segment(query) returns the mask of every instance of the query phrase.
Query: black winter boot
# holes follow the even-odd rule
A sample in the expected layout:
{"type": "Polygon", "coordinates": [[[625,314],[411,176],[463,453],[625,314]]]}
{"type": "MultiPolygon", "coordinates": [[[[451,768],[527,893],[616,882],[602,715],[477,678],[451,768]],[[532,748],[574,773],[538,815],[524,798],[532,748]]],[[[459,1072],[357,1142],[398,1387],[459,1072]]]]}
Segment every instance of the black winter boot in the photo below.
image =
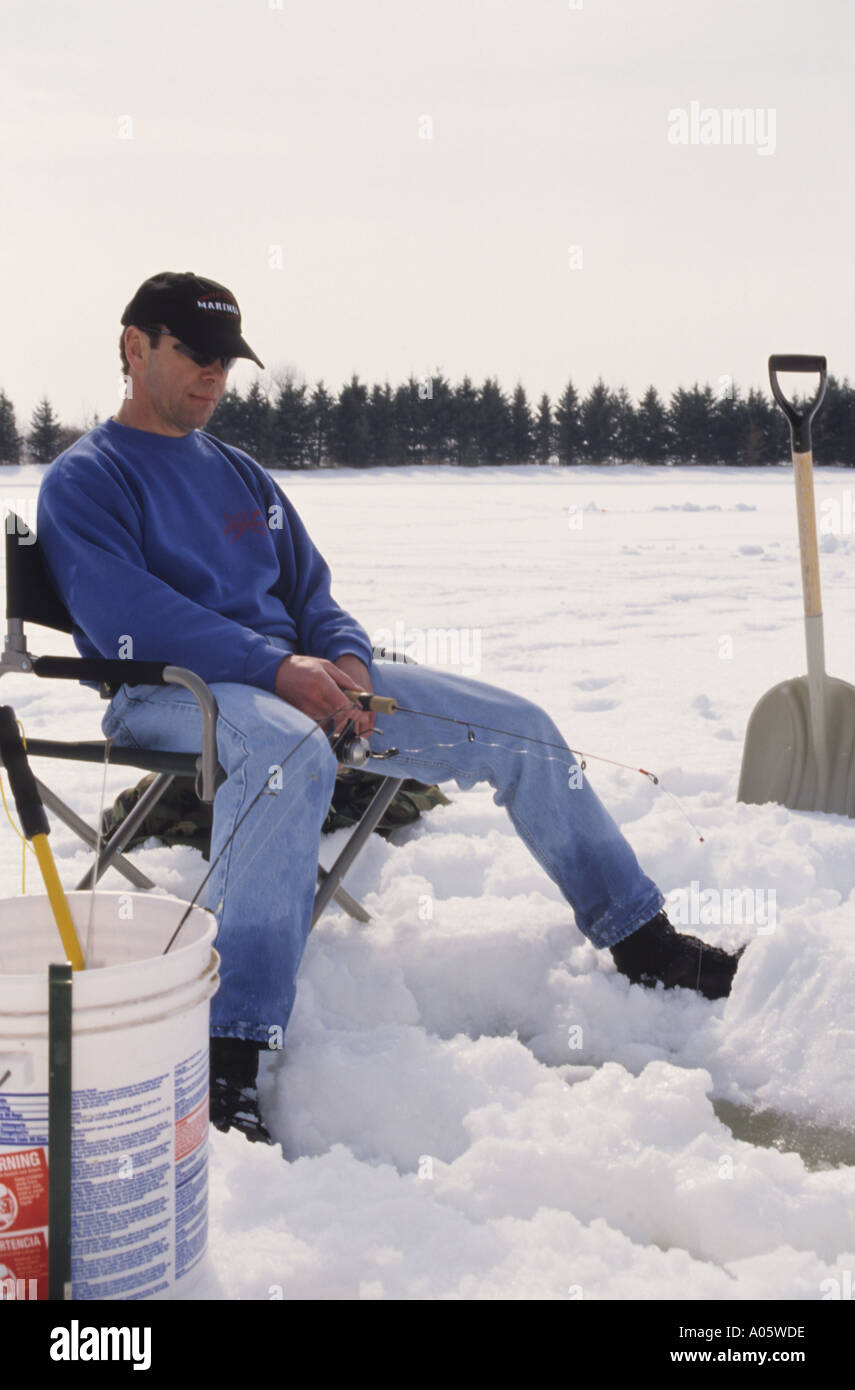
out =
{"type": "Polygon", "coordinates": [[[673,927],[663,910],[657,916],[610,949],[618,970],[632,981],[653,988],[661,981],[666,989],[677,987],[693,989],[710,999],[718,999],[729,995],[734,974],[745,946],[733,954],[707,944],[693,936],[679,934],[673,927]]]}
{"type": "Polygon", "coordinates": [[[239,1130],[252,1142],[274,1143],[262,1121],[258,1105],[257,1078],[260,1044],[254,1041],[224,1037],[212,1037],[210,1041],[211,1080],[210,1101],[210,1121],[219,1130],[226,1133],[231,1127],[239,1130]]]}

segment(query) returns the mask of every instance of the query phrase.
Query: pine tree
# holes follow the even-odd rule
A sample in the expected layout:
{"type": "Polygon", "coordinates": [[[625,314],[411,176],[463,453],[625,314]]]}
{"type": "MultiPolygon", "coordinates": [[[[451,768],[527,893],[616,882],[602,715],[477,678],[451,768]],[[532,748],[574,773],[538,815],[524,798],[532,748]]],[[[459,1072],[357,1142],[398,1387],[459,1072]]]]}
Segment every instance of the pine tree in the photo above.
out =
{"type": "Polygon", "coordinates": [[[579,461],[584,436],[580,416],[579,398],[573,383],[569,382],[556,407],[555,416],[556,448],[560,464],[572,464],[579,461]]]}
{"type": "Polygon", "coordinates": [[[702,389],[695,385],[692,395],[697,414],[698,428],[698,461],[705,464],[711,464],[720,461],[720,450],[718,446],[716,430],[716,401],[711,387],[707,382],[702,389]]]}
{"type": "Polygon", "coordinates": [[[826,393],[822,407],[815,420],[812,431],[817,460],[825,464],[848,466],[855,464],[855,408],[855,395],[846,378],[841,384],[832,374],[827,377],[826,393]]]}
{"type": "Polygon", "coordinates": [[[507,400],[495,379],[486,378],[479,392],[476,412],[478,459],[487,464],[495,464],[507,461],[509,449],[510,421],[510,410],[507,400]]]}
{"type": "Polygon", "coordinates": [[[207,432],[226,443],[239,448],[243,447],[243,425],[244,403],[242,398],[235,388],[227,388],[220,400],[207,426],[207,432]]]}
{"type": "Polygon", "coordinates": [[[458,464],[470,465],[478,462],[476,443],[478,397],[468,374],[454,390],[453,397],[453,410],[454,432],[456,444],[456,460],[458,464]]]}
{"type": "Polygon", "coordinates": [[[291,468],[301,468],[308,462],[310,422],[305,383],[297,383],[291,374],[287,374],[279,380],[273,404],[270,425],[270,449],[274,467],[291,468]]]}
{"type": "Polygon", "coordinates": [[[454,394],[451,385],[441,372],[438,371],[429,378],[419,383],[419,396],[420,414],[424,421],[424,458],[426,462],[445,463],[453,457],[455,445],[454,434],[454,394]]]}
{"type": "Polygon", "coordinates": [[[714,425],[715,403],[710,385],[700,388],[696,382],[691,389],[679,388],[674,393],[669,410],[669,419],[673,434],[675,457],[678,462],[707,464],[716,461],[716,445],[714,425]]]}
{"type": "Polygon", "coordinates": [[[534,456],[537,462],[543,464],[549,464],[555,455],[556,444],[555,431],[550,400],[547,394],[543,394],[538,405],[536,421],[534,427],[534,456]]]}
{"type": "Polygon", "coordinates": [[[683,464],[695,462],[694,450],[693,423],[688,394],[685,388],[679,386],[672,394],[668,410],[668,422],[673,441],[675,461],[683,464]]]}
{"type": "Polygon", "coordinates": [[[0,465],[18,464],[20,460],[22,439],[18,433],[17,428],[14,408],[11,401],[1,389],[0,391],[0,465]]]}
{"type": "Polygon", "coordinates": [[[669,458],[670,444],[670,430],[667,410],[655,388],[651,385],[643,396],[636,413],[636,435],[638,455],[642,462],[656,464],[664,463],[669,458]]]}
{"type": "Polygon", "coordinates": [[[410,377],[406,384],[398,385],[393,394],[392,407],[396,462],[403,464],[421,463],[422,459],[422,437],[423,417],[419,411],[423,402],[419,402],[417,384],[414,378],[410,377]]]}
{"type": "Polygon", "coordinates": [[[512,462],[525,464],[532,461],[534,449],[534,423],[524,387],[519,382],[514,391],[510,407],[510,440],[507,455],[512,462]]]}
{"type": "Polygon", "coordinates": [[[372,465],[392,465],[397,463],[394,400],[388,380],[382,388],[374,384],[368,406],[367,419],[369,438],[369,458],[372,465]]]}
{"type": "Polygon", "coordinates": [[[787,456],[788,450],[787,442],[788,432],[784,417],[768,396],[751,387],[744,404],[744,413],[746,424],[743,452],[744,463],[751,466],[764,465],[778,462],[787,456]]]}
{"type": "Polygon", "coordinates": [[[243,402],[241,429],[244,442],[240,446],[262,465],[267,466],[275,463],[271,447],[272,408],[269,400],[257,379],[251,385],[243,402]]]}
{"type": "Polygon", "coordinates": [[[712,452],[716,461],[729,465],[743,464],[745,460],[748,432],[748,418],[746,404],[742,398],[738,387],[734,384],[727,395],[720,395],[714,402],[712,414],[712,452]]]}
{"type": "Polygon", "coordinates": [[[60,431],[61,427],[47,398],[43,398],[36,407],[32,416],[28,441],[29,454],[32,461],[39,463],[49,463],[54,459],[59,451],[60,431]]]}
{"type": "Polygon", "coordinates": [[[309,410],[308,439],[311,465],[315,467],[323,466],[331,461],[329,452],[334,402],[322,380],[317,383],[309,402],[309,410]]]}
{"type": "Polygon", "coordinates": [[[370,433],[368,421],[367,388],[354,373],[349,383],[342,387],[332,413],[331,432],[331,452],[336,463],[341,466],[364,467],[370,463],[370,433]]]}
{"type": "Polygon", "coordinates": [[[602,379],[598,379],[583,402],[581,408],[581,421],[584,438],[584,457],[597,464],[607,460],[614,456],[616,441],[616,424],[617,412],[615,399],[608,387],[603,383],[602,379]]]}
{"type": "Polygon", "coordinates": [[[622,385],[612,396],[614,416],[613,430],[614,442],[613,449],[615,458],[622,462],[630,462],[638,459],[638,442],[637,419],[635,408],[629,393],[622,385]]]}

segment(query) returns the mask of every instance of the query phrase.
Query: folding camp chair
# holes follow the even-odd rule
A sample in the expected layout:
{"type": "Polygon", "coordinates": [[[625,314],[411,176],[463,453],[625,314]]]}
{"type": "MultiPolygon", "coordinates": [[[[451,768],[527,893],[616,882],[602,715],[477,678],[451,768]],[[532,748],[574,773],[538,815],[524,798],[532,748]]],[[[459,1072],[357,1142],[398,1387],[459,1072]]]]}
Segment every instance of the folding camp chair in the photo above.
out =
{"type": "MultiPolygon", "coordinates": [[[[198,699],[202,720],[201,754],[110,746],[108,759],[106,739],[71,742],[28,737],[26,746],[30,759],[55,758],[81,762],[129,766],[156,772],[155,780],[98,852],[98,834],[37,777],[38,788],[44,804],[97,854],[76,889],[90,889],[110,866],[114,868],[138,888],[149,890],[156,885],[121,851],[177,776],[195,776],[197,796],[209,805],[226,775],[218,760],[216,730],[218,713],[216,700],[207,684],[190,669],[149,661],[34,656],[28,649],[23,623],[28,622],[67,633],[72,631],[72,618],[53,589],[34,532],[13,512],[8,512],[6,530],[7,631],[0,666],[0,676],[8,672],[31,673],[41,678],[101,681],[100,696],[109,700],[122,684],[183,684],[198,699]]],[[[329,871],[318,865],[319,884],[313,908],[313,926],[333,897],[353,918],[367,923],[371,916],[340,884],[405,779],[387,775],[329,871]]],[[[373,656],[405,662],[411,658],[375,646],[373,656]]]]}

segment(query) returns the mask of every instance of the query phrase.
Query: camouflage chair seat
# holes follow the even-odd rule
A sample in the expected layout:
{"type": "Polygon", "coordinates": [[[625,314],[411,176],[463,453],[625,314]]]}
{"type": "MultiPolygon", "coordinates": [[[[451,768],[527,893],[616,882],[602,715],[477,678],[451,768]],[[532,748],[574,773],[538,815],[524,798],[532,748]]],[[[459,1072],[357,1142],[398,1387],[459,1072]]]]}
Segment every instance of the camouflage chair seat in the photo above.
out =
{"type": "MultiPolygon", "coordinates": [[[[124,845],[125,850],[134,849],[153,837],[168,846],[187,845],[201,851],[203,858],[209,861],[213,816],[212,807],[197,796],[194,778],[177,775],[157,803],[138,825],[124,845]]],[[[327,834],[358,825],[384,777],[345,765],[339,765],[330,807],[321,832],[327,834]]],[[[451,803],[438,786],[424,784],[414,779],[405,779],[375,826],[373,831],[387,839],[396,828],[411,824],[432,807],[451,803]]],[[[103,812],[101,825],[102,837],[108,842],[154,782],[156,773],[148,773],[134,786],[120,792],[111,807],[103,812]]]]}

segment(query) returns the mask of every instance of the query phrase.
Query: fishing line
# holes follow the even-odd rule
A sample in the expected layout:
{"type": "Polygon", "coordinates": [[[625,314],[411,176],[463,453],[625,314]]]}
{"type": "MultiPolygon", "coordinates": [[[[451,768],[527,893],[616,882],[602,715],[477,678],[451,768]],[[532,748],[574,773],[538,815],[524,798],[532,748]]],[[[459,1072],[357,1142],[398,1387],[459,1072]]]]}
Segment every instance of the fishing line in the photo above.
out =
{"type": "MultiPolygon", "coordinates": [[[[278,821],[271,817],[269,827],[262,836],[255,830],[252,850],[243,854],[237,868],[232,871],[229,880],[229,889],[233,890],[236,884],[240,883],[255,861],[268,844],[278,829],[278,821]]],[[[272,771],[277,768],[283,769],[292,755],[298,751],[299,744],[280,764],[272,764],[262,794],[281,795],[298,778],[301,782],[311,763],[307,763],[295,768],[291,775],[279,786],[274,789],[269,786],[272,771]]],[[[230,841],[238,826],[236,826],[219,853],[209,871],[209,876],[216,863],[228,847],[230,841]]],[[[225,899],[221,896],[217,903],[209,909],[218,913],[225,899]]],[[[314,744],[309,753],[320,753],[318,746],[314,744]]],[[[253,808],[248,806],[247,813],[253,808]]],[[[260,798],[256,797],[252,805],[260,798]]],[[[240,825],[246,817],[242,817],[240,825]]]]}
{"type": "MultiPolygon", "coordinates": [[[[109,756],[112,740],[108,738],[105,743],[105,753],[95,849],[95,864],[99,863],[102,850],[104,810],[106,797],[107,778],[109,763],[109,756]]],[[[90,897],[89,911],[86,936],[85,957],[89,961],[93,946],[94,910],[97,885],[97,876],[93,875],[92,891],[90,897]]]]}
{"type": "MultiPolygon", "coordinates": [[[[638,768],[609,758],[584,752],[577,752],[564,745],[526,735],[482,725],[474,722],[408,708],[396,703],[398,711],[426,718],[432,718],[454,723],[466,727],[469,731],[475,728],[513,738],[521,738],[529,742],[571,753],[576,760],[591,758],[640,773],[657,785],[660,781],[656,775],[642,768],[638,768]]],[[[528,749],[508,750],[515,751],[523,755],[528,754],[528,749]]],[[[475,737],[470,733],[468,742],[475,742],[475,737]]],[[[584,770],[584,763],[580,763],[580,767],[584,770]]],[[[491,744],[486,746],[503,747],[491,744]]]]}
{"type": "MultiPolygon", "coordinates": [[[[659,777],[642,767],[635,767],[629,763],[622,763],[613,758],[603,758],[602,753],[584,753],[560,744],[553,744],[544,738],[536,738],[530,734],[513,734],[502,728],[491,729],[488,733],[505,734],[510,738],[525,738],[533,744],[541,744],[548,748],[559,748],[572,755],[581,771],[587,769],[589,757],[600,763],[609,763],[614,767],[624,767],[632,773],[639,773],[668,796],[698,836],[698,840],[703,844],[703,836],[687,810],[674,793],[660,783],[659,777]]],[[[564,759],[532,752],[527,748],[505,748],[505,744],[492,744],[481,739],[481,745],[485,748],[500,748],[504,752],[519,753],[520,758],[537,758],[538,762],[561,763],[564,759]]],[[[471,732],[474,728],[489,728],[488,724],[475,724],[463,719],[452,719],[446,714],[429,714],[423,710],[412,709],[406,710],[399,704],[398,709],[407,714],[422,714],[425,719],[450,719],[450,723],[464,725],[470,732],[469,743],[474,744],[475,740],[471,732]]],[[[464,739],[458,739],[452,744],[433,744],[428,748],[399,748],[398,753],[430,753],[439,748],[461,748],[464,739]]]]}
{"type": "MultiPolygon", "coordinates": [[[[235,835],[265,791],[269,789],[270,779],[270,769],[268,774],[258,791],[237,822],[188,903],[185,911],[163,951],[163,955],[169,951],[196,902],[202,890],[208,882],[213,872],[235,835]]],[[[315,733],[317,729],[322,727],[341,713],[353,710],[353,703],[349,702],[321,719],[313,720],[313,725],[303,736],[289,753],[277,764],[271,764],[271,768],[284,769],[288,762],[315,733]]],[[[275,823],[268,832],[266,839],[258,845],[252,856],[252,860],[275,831],[275,823]]],[[[232,886],[240,880],[248,865],[243,865],[240,872],[232,881],[232,886]]],[[[293,776],[282,787],[277,789],[277,795],[293,780],[293,776]]]]}
{"type": "MultiPolygon", "coordinates": [[[[468,742],[475,743],[474,728],[556,749],[572,754],[582,772],[586,770],[587,758],[603,762],[641,774],[657,786],[661,786],[659,777],[651,771],[600,755],[574,750],[568,746],[526,735],[482,725],[476,722],[417,710],[402,706],[395,702],[396,711],[457,724],[467,729],[468,742]]],[[[698,835],[700,842],[704,842],[704,837],[677,797],[665,787],[660,788],[669,796],[698,835]]],[[[486,743],[485,747],[494,747],[514,752],[521,756],[541,757],[542,761],[563,761],[550,756],[537,755],[526,749],[505,749],[502,744],[486,743]]],[[[410,753],[432,752],[432,749],[416,749],[410,748],[399,751],[410,753]]],[[[462,741],[454,743],[432,745],[434,747],[458,747],[462,741]]]]}

